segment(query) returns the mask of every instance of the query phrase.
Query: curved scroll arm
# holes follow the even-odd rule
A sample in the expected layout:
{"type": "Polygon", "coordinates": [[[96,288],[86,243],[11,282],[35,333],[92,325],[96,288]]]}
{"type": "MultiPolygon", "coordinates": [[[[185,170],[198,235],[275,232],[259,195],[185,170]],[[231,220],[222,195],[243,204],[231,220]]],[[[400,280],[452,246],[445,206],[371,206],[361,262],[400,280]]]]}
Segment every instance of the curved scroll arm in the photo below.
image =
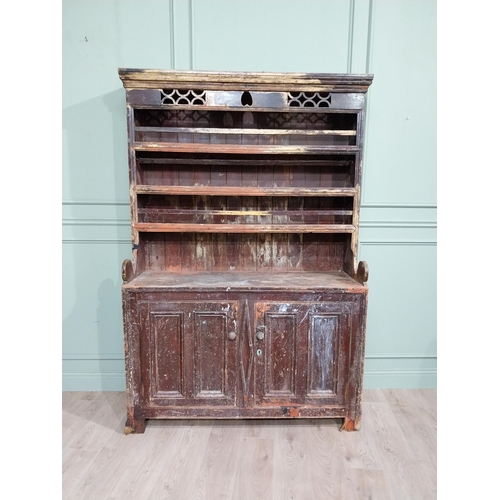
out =
{"type": "Polygon", "coordinates": [[[135,276],[131,259],[127,259],[123,261],[122,268],[122,278],[123,282],[128,282],[132,280],[135,276]]]}
{"type": "Polygon", "coordinates": [[[360,261],[357,268],[356,274],[354,278],[357,281],[362,284],[365,284],[368,280],[369,273],[368,264],[364,261],[360,261]]]}

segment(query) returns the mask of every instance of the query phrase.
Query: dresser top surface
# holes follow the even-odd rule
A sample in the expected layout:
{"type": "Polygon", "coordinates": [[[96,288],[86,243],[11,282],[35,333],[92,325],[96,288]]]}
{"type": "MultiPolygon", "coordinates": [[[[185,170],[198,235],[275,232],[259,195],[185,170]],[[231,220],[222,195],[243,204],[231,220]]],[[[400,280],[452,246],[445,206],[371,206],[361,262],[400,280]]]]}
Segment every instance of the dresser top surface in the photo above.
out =
{"type": "Polygon", "coordinates": [[[321,73],[264,72],[204,71],[187,71],[152,69],[119,68],[118,72],[125,88],[153,88],[171,83],[179,85],[206,84],[216,85],[223,87],[248,88],[262,86],[268,90],[274,88],[278,89],[304,87],[327,87],[334,91],[366,92],[373,79],[373,74],[321,73]]]}
{"type": "Polygon", "coordinates": [[[124,284],[124,288],[132,290],[148,289],[191,290],[231,291],[246,290],[284,290],[291,292],[337,290],[348,291],[352,293],[364,293],[367,287],[357,282],[342,271],[334,272],[214,272],[178,273],[170,273],[162,271],[145,271],[128,283],[124,284]]]}

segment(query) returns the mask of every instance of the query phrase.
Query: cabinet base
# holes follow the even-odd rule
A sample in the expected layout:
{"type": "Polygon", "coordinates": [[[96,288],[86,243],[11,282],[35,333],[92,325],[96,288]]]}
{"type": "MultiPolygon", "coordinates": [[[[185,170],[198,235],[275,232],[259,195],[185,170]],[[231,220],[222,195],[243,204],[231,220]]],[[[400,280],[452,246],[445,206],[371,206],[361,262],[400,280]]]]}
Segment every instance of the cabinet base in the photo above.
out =
{"type": "Polygon", "coordinates": [[[124,433],[127,435],[133,433],[137,434],[141,434],[145,432],[146,423],[146,419],[132,419],[129,417],[126,422],[124,430],[124,433]]]}
{"type": "MultiPolygon", "coordinates": [[[[353,418],[336,415],[317,414],[301,415],[293,409],[292,410],[279,416],[261,415],[255,414],[236,417],[213,416],[207,415],[201,416],[202,419],[207,420],[263,420],[261,419],[283,420],[299,418],[312,419],[320,418],[323,419],[343,419],[344,421],[339,430],[348,432],[360,430],[361,417],[357,416],[353,418]]],[[[148,419],[132,419],[128,418],[124,430],[124,434],[141,434],[145,432],[146,424],[148,419]]],[[[178,415],[174,417],[157,417],[152,419],[159,420],[188,420],[194,418],[200,418],[200,416],[195,417],[187,415],[178,415]]]]}
{"type": "Polygon", "coordinates": [[[360,426],[361,417],[355,417],[353,420],[349,417],[345,417],[344,422],[340,429],[342,431],[355,431],[359,430],[360,426]]]}

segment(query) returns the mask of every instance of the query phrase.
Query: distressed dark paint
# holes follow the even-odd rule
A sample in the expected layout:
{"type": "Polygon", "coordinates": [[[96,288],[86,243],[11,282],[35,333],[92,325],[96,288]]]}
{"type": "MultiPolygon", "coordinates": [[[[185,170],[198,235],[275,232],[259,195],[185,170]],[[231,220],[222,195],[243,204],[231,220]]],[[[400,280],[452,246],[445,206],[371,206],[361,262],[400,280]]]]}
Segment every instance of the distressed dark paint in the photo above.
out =
{"type": "Polygon", "coordinates": [[[133,256],[122,265],[123,318],[127,391],[127,419],[125,432],[144,432],[146,419],[207,418],[344,418],[344,430],[357,430],[360,424],[366,317],[368,266],[357,262],[365,94],[372,80],[372,75],[189,72],[121,69],[119,74],[127,91],[127,102],[131,219],[133,256]],[[186,102],[175,90],[196,90],[186,102]],[[317,107],[305,107],[308,98],[316,99],[317,107]],[[164,95],[177,95],[175,102],[164,95]]]}

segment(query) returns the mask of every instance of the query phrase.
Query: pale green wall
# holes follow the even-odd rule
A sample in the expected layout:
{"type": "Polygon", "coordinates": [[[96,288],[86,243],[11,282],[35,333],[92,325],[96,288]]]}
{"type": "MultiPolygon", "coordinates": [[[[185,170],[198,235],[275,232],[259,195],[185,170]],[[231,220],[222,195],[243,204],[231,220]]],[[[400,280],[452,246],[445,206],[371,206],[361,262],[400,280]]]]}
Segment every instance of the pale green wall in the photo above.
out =
{"type": "Polygon", "coordinates": [[[312,0],[306,1],[157,0],[63,0],[63,389],[68,390],[121,390],[125,389],[121,316],[121,262],[130,255],[125,94],[117,74],[117,67],[223,70],[374,73],[374,82],[369,91],[360,238],[360,256],[370,267],[365,387],[435,387],[436,375],[436,0],[312,0]]]}

